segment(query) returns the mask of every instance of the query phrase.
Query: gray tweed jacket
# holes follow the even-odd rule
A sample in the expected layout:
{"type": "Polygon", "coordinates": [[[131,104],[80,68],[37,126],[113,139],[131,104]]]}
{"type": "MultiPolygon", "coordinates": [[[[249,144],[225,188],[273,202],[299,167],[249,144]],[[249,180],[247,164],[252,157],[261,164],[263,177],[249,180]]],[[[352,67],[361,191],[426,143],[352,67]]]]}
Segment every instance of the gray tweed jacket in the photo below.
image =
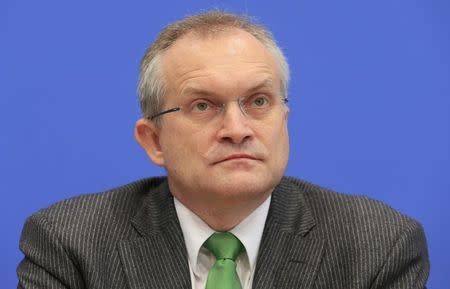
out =
{"type": "MultiPolygon", "coordinates": [[[[20,245],[25,257],[18,267],[19,288],[71,288],[75,289],[124,288],[191,288],[186,248],[174,206],[165,178],[144,179],[104,193],[81,196],[60,202],[31,216],[27,221],[23,230],[20,245]]],[[[417,222],[395,211],[382,203],[363,197],[338,194],[293,178],[284,178],[274,190],[260,248],[253,284],[253,288],[346,288],[424,288],[429,272],[429,267],[426,243],[422,228],[417,222]]]]}

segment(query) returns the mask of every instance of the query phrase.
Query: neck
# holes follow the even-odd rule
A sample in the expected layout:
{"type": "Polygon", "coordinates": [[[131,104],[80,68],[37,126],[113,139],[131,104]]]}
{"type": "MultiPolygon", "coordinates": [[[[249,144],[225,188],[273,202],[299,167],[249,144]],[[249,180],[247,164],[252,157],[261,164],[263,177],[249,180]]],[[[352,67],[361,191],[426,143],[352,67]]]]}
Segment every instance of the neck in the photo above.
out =
{"type": "Polygon", "coordinates": [[[271,190],[263,194],[247,199],[242,199],[222,200],[194,202],[182,194],[171,193],[186,207],[198,216],[211,228],[216,231],[229,231],[239,224],[262,204],[271,194],[272,190],[271,190]]]}

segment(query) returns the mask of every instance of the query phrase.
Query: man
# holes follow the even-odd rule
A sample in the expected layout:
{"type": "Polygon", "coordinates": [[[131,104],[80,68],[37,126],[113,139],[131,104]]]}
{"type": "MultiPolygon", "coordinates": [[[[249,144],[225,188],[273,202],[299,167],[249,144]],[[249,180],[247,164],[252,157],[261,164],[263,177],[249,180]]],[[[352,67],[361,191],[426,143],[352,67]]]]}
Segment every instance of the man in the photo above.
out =
{"type": "Polygon", "coordinates": [[[288,65],[269,32],[245,18],[216,11],[189,17],[166,27],[144,56],[141,67],[140,94],[143,118],[137,121],[135,131],[136,139],[154,163],[167,169],[167,178],[146,179],[101,194],[87,195],[64,201],[37,213],[27,220],[20,245],[25,257],[18,268],[19,288],[328,288],[424,288],[429,268],[425,238],[421,226],[415,221],[380,203],[367,198],[338,194],[293,178],[283,177],[288,158],[289,146],[287,125],[288,113],[287,101],[288,65]]]}

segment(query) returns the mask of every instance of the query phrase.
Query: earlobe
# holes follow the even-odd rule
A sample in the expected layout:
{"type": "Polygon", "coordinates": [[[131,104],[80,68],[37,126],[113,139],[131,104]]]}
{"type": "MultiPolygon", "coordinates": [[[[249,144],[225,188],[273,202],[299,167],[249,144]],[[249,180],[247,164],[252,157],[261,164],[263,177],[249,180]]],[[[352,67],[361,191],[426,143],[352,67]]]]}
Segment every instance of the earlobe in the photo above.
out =
{"type": "Polygon", "coordinates": [[[284,116],[286,123],[288,121],[289,111],[289,107],[286,107],[284,111],[284,116]]]}
{"type": "Polygon", "coordinates": [[[146,152],[149,157],[156,165],[160,166],[164,166],[164,159],[159,140],[160,129],[156,127],[153,123],[146,119],[142,118],[136,122],[134,133],[136,140],[139,144],[146,152]]]}

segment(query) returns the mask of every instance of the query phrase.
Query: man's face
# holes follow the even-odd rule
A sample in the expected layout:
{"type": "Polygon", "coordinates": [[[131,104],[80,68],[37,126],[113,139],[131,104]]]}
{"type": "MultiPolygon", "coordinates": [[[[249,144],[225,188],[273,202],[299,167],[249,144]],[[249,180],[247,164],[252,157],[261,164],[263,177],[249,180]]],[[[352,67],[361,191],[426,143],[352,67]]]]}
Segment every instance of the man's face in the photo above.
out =
{"type": "Polygon", "coordinates": [[[200,37],[193,34],[189,34],[176,41],[163,57],[162,68],[167,87],[164,109],[182,106],[190,106],[197,101],[207,100],[216,103],[227,103],[226,109],[212,121],[191,122],[183,111],[163,115],[162,124],[158,132],[160,156],[156,163],[166,168],[171,192],[180,199],[192,202],[240,202],[268,195],[280,180],[287,164],[289,150],[287,124],[287,108],[282,104],[275,107],[272,112],[261,119],[255,120],[243,114],[235,100],[259,95],[280,98],[280,82],[278,66],[272,54],[253,36],[241,30],[234,29],[212,37],[200,37]]]}

